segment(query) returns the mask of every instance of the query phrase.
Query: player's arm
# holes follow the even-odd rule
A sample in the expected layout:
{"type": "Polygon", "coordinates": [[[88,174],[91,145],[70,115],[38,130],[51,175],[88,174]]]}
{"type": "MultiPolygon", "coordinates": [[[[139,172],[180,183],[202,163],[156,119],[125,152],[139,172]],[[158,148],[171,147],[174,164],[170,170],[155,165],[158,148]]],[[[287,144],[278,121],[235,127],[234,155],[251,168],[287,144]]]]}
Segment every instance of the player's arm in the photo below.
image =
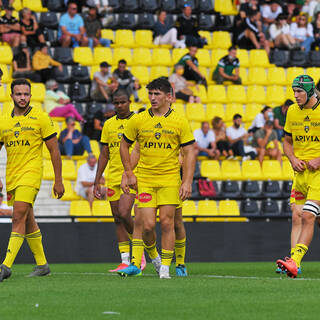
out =
{"type": "Polygon", "coordinates": [[[287,156],[292,166],[293,170],[298,171],[296,172],[301,172],[305,170],[305,165],[304,161],[301,160],[296,157],[295,157],[294,153],[293,142],[292,136],[286,133],[284,139],[283,147],[285,155],[287,156]]]}
{"type": "Polygon", "coordinates": [[[124,134],[123,137],[120,143],[120,154],[122,163],[124,168],[124,172],[127,177],[127,183],[130,188],[137,190],[137,179],[133,172],[133,168],[129,151],[129,149],[133,141],[129,140],[124,134]]]}
{"type": "Polygon", "coordinates": [[[182,153],[183,157],[182,166],[183,173],[182,182],[179,193],[180,198],[184,201],[185,200],[191,196],[192,188],[192,184],[195,167],[196,157],[195,152],[194,143],[193,143],[182,147],[182,153]]]}
{"type": "Polygon", "coordinates": [[[94,183],[94,190],[93,188],[94,195],[96,198],[101,199],[101,193],[100,182],[104,171],[107,165],[109,158],[109,149],[108,144],[104,144],[101,150],[98,161],[97,170],[94,183]]]}

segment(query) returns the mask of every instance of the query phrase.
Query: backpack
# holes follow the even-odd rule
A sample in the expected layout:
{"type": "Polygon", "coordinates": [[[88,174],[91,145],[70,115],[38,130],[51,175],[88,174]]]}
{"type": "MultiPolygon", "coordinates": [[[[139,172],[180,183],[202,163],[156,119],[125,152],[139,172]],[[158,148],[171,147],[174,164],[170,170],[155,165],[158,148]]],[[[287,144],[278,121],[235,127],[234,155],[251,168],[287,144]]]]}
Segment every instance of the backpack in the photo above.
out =
{"type": "Polygon", "coordinates": [[[198,182],[198,186],[200,195],[203,197],[216,197],[216,191],[212,181],[205,179],[199,179],[198,182]]]}

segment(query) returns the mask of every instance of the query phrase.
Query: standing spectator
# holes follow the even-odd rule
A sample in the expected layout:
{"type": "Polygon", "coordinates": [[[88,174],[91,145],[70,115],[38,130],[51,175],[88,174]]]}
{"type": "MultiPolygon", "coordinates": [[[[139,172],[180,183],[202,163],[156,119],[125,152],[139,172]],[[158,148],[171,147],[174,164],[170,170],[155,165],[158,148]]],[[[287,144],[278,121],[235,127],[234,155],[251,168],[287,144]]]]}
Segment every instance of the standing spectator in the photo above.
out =
{"type": "MultiPolygon", "coordinates": [[[[97,158],[93,155],[88,155],[87,162],[79,167],[77,177],[75,190],[77,194],[88,201],[91,209],[92,209],[92,204],[94,200],[93,188],[97,169],[97,158]]],[[[105,199],[106,193],[106,188],[102,186],[101,191],[102,199],[105,199]]],[[[102,176],[100,184],[104,185],[105,181],[102,176]]]]}
{"type": "Polygon", "coordinates": [[[177,29],[178,33],[178,39],[180,40],[184,40],[187,47],[194,46],[201,48],[206,44],[207,44],[207,40],[199,35],[198,30],[198,21],[196,18],[192,17],[192,9],[190,5],[189,4],[185,4],[182,12],[182,16],[181,14],[176,21],[175,25],[177,29]]]}
{"type": "Polygon", "coordinates": [[[46,112],[52,117],[62,117],[66,118],[70,117],[74,118],[78,121],[83,122],[84,120],[75,107],[71,102],[70,104],[70,98],[62,91],[58,89],[58,84],[55,80],[51,79],[46,82],[46,92],[44,104],[46,112]]]}
{"type": "Polygon", "coordinates": [[[118,89],[123,89],[127,91],[129,98],[132,94],[134,97],[135,102],[139,102],[139,98],[137,90],[141,88],[140,84],[138,79],[134,77],[132,73],[127,69],[126,70],[127,64],[126,60],[122,59],[118,61],[118,67],[113,73],[113,77],[118,83],[118,89]]]}
{"type": "Polygon", "coordinates": [[[273,109],[274,117],[274,127],[277,133],[278,139],[280,142],[281,140],[281,139],[284,135],[284,127],[286,119],[286,116],[289,106],[293,104],[293,101],[289,99],[288,99],[280,106],[276,107],[273,109]]]}
{"type": "Polygon", "coordinates": [[[39,28],[38,24],[34,15],[29,8],[23,8],[21,12],[22,19],[20,20],[21,30],[21,43],[27,43],[27,46],[33,49],[38,46],[39,46],[40,43],[45,43],[45,39],[43,34],[41,28],[39,28]]]}
{"type": "Polygon", "coordinates": [[[250,127],[249,128],[249,132],[256,133],[254,132],[261,128],[262,128],[267,120],[269,120],[273,121],[273,112],[271,107],[269,106],[265,106],[261,111],[261,112],[257,114],[250,127]]]}
{"type": "Polygon", "coordinates": [[[311,50],[311,46],[314,40],[313,33],[313,28],[311,23],[308,23],[308,16],[305,14],[301,14],[301,15],[297,17],[296,21],[298,21],[291,24],[290,32],[292,37],[299,43],[300,43],[301,49],[307,53],[311,50]]]}
{"type": "Polygon", "coordinates": [[[90,95],[93,100],[102,101],[110,101],[112,97],[111,96],[114,91],[118,88],[118,82],[115,80],[113,76],[109,70],[110,65],[106,62],[101,62],[100,65],[100,71],[95,72],[93,76],[93,79],[91,87],[91,91],[90,95]]]}
{"type": "Polygon", "coordinates": [[[181,57],[177,64],[184,66],[184,71],[183,75],[185,79],[189,80],[194,81],[198,84],[202,84],[206,86],[207,88],[207,82],[205,76],[200,72],[198,59],[197,60],[196,55],[198,48],[195,46],[191,46],[188,53],[181,57]]]}
{"type": "Polygon", "coordinates": [[[15,48],[19,46],[21,40],[20,35],[20,29],[21,31],[20,25],[18,20],[12,16],[12,13],[14,9],[14,8],[10,6],[5,8],[5,13],[0,19],[0,31],[2,34],[2,41],[5,42],[9,43],[11,47],[15,48]]]}
{"type": "Polygon", "coordinates": [[[62,73],[63,69],[63,68],[61,63],[51,58],[51,57],[48,53],[48,48],[46,44],[45,43],[41,43],[39,49],[40,50],[37,50],[33,56],[32,61],[33,70],[35,70],[39,77],[41,82],[45,83],[49,79],[53,78],[51,66],[57,66],[62,73]]]}
{"type": "Polygon", "coordinates": [[[315,19],[312,25],[313,27],[314,40],[315,40],[313,44],[316,47],[320,47],[320,11],[316,13],[315,19]]]}
{"type": "Polygon", "coordinates": [[[281,162],[282,161],[281,157],[282,153],[280,149],[276,131],[273,128],[273,121],[267,120],[263,128],[256,131],[253,136],[252,146],[256,148],[258,155],[258,161],[262,164],[265,155],[271,156],[271,159],[275,159],[281,162]]]}
{"type": "Polygon", "coordinates": [[[241,84],[241,79],[239,76],[239,70],[240,64],[239,60],[236,55],[237,55],[237,51],[235,47],[231,46],[228,50],[228,55],[227,55],[220,59],[216,68],[212,75],[212,79],[218,84],[222,84],[225,81],[231,81],[235,84],[241,84]]]}
{"type": "Polygon", "coordinates": [[[92,139],[96,140],[100,142],[103,126],[106,120],[107,120],[115,115],[115,108],[113,104],[109,103],[103,107],[103,110],[99,110],[94,114],[93,123],[93,128],[92,139]]]}
{"type": "Polygon", "coordinates": [[[11,216],[12,214],[13,208],[8,206],[6,203],[3,203],[3,199],[4,197],[2,193],[0,193],[0,216],[11,216]]]}
{"type": "Polygon", "coordinates": [[[263,30],[265,34],[271,24],[274,23],[278,15],[282,13],[282,8],[279,4],[277,0],[273,0],[268,3],[270,4],[265,4],[262,8],[262,14],[263,30]]]}
{"type": "Polygon", "coordinates": [[[70,45],[73,47],[84,46],[88,46],[88,39],[85,34],[84,22],[82,18],[77,12],[77,2],[68,2],[67,12],[60,18],[58,34],[58,39],[60,40],[62,47],[69,47],[70,45]]]}
{"type": "Polygon", "coordinates": [[[59,146],[61,154],[66,156],[71,159],[73,155],[82,155],[86,150],[90,156],[92,153],[89,138],[81,133],[79,130],[75,129],[75,119],[70,117],[66,119],[67,128],[63,130],[60,134],[59,141],[59,146]]]}
{"type": "Polygon", "coordinates": [[[210,158],[217,159],[215,160],[219,159],[220,153],[216,146],[214,133],[210,128],[210,124],[206,121],[201,123],[201,128],[194,131],[194,136],[196,141],[195,146],[199,156],[206,156],[210,158]]]}

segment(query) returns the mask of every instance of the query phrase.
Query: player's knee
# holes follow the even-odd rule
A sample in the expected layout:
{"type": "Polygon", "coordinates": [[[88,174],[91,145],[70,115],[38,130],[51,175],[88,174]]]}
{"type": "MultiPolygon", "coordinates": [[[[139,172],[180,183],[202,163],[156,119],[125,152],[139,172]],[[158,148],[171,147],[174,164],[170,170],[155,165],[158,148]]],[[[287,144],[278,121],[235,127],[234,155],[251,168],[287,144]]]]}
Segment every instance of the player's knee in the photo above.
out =
{"type": "Polygon", "coordinates": [[[169,230],[174,230],[174,220],[169,218],[170,217],[166,217],[162,219],[161,218],[160,225],[161,223],[161,228],[162,232],[171,231],[169,230]]]}
{"type": "Polygon", "coordinates": [[[155,224],[153,221],[144,221],[144,232],[145,234],[149,234],[154,232],[155,224]]]}
{"type": "Polygon", "coordinates": [[[302,213],[298,211],[293,211],[292,216],[292,224],[295,225],[301,225],[302,223],[302,213]]]}
{"type": "Polygon", "coordinates": [[[17,213],[16,211],[13,215],[12,220],[12,225],[15,226],[23,224],[27,223],[26,222],[27,215],[21,212],[17,213]]]}
{"type": "Polygon", "coordinates": [[[114,223],[116,224],[120,224],[122,222],[121,219],[121,218],[118,214],[117,212],[117,214],[113,214],[114,219],[114,223]]]}

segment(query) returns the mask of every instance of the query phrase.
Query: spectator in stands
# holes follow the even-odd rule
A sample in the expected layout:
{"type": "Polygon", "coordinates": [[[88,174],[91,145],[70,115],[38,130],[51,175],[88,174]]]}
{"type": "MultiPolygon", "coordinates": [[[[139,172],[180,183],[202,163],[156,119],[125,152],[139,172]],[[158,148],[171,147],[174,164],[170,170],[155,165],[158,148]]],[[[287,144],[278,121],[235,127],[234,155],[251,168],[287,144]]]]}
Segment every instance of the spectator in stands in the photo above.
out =
{"type": "Polygon", "coordinates": [[[71,117],[76,119],[77,121],[82,122],[84,121],[83,117],[79,113],[75,107],[71,102],[70,104],[70,98],[62,91],[58,89],[58,83],[53,79],[51,79],[46,82],[46,92],[44,104],[45,110],[52,117],[62,117],[66,118],[71,117]]]}
{"type": "Polygon", "coordinates": [[[217,116],[213,118],[212,123],[213,131],[215,135],[215,140],[217,147],[220,152],[221,155],[225,157],[229,160],[234,158],[233,151],[230,147],[230,145],[226,135],[226,127],[224,122],[222,118],[221,118],[217,116]]]}
{"type": "Polygon", "coordinates": [[[158,45],[163,44],[167,44],[171,45],[176,48],[183,48],[186,46],[185,45],[184,41],[179,41],[177,38],[177,29],[174,27],[170,27],[170,26],[166,21],[167,14],[165,10],[160,10],[158,14],[158,20],[155,24],[153,30],[154,44],[158,45]]]}
{"type": "Polygon", "coordinates": [[[258,22],[260,18],[260,13],[257,11],[251,11],[240,28],[240,32],[237,39],[237,43],[240,48],[248,49],[259,49],[264,48],[269,56],[270,51],[270,47],[268,42],[265,37],[265,36],[258,27],[259,23],[258,22]]]}
{"type": "Polygon", "coordinates": [[[134,77],[132,73],[127,69],[127,64],[126,60],[122,59],[118,61],[118,67],[113,73],[113,77],[118,83],[118,89],[123,89],[127,91],[129,98],[132,94],[134,97],[135,102],[139,102],[139,98],[137,90],[141,88],[140,84],[138,79],[134,77]]]}
{"type": "Polygon", "coordinates": [[[201,125],[201,128],[194,131],[194,136],[196,141],[195,146],[196,149],[199,156],[206,156],[210,158],[217,159],[215,160],[219,159],[220,153],[216,146],[214,132],[210,129],[210,125],[207,121],[203,121],[201,125]]]}
{"type": "Polygon", "coordinates": [[[320,11],[316,14],[315,19],[312,25],[313,27],[314,40],[315,40],[313,44],[314,47],[320,47],[320,11]]]}
{"type": "Polygon", "coordinates": [[[198,84],[202,84],[206,86],[207,88],[207,82],[205,76],[200,72],[198,59],[197,60],[196,55],[198,48],[195,46],[191,46],[188,53],[181,57],[177,64],[183,65],[184,67],[184,71],[183,75],[185,79],[192,81],[194,81],[198,84]]]}
{"type": "Polygon", "coordinates": [[[270,4],[265,4],[262,8],[262,14],[263,30],[265,34],[271,24],[274,23],[278,15],[282,13],[282,8],[279,4],[277,0],[273,0],[268,3],[270,4]]]}
{"type": "Polygon", "coordinates": [[[269,120],[273,121],[273,111],[271,107],[269,106],[265,106],[261,111],[261,112],[257,114],[250,127],[249,128],[249,132],[255,133],[258,129],[262,128],[267,120],[269,120]]]}
{"type": "Polygon", "coordinates": [[[76,2],[68,1],[68,7],[67,12],[61,16],[59,23],[58,37],[61,43],[62,47],[69,47],[70,45],[73,47],[84,46],[88,46],[88,39],[85,34],[86,31],[84,26],[84,22],[81,16],[77,12],[78,7],[76,2]]]}
{"type": "Polygon", "coordinates": [[[182,12],[182,16],[181,14],[176,21],[175,26],[177,28],[178,34],[178,39],[180,40],[184,40],[187,47],[194,46],[201,48],[206,44],[207,44],[207,40],[199,35],[198,30],[198,21],[196,18],[192,17],[192,9],[190,5],[189,4],[185,4],[182,12]]]}
{"type": "Polygon", "coordinates": [[[0,8],[5,9],[7,7],[12,7],[13,5],[14,0],[0,0],[0,8]]]}
{"type": "Polygon", "coordinates": [[[307,13],[309,17],[313,17],[316,12],[315,11],[315,10],[317,6],[320,2],[317,0],[305,0],[303,7],[302,6],[301,12],[303,12],[307,13]]]}
{"type": "Polygon", "coordinates": [[[61,154],[66,156],[71,159],[73,155],[82,155],[86,150],[90,156],[92,152],[89,138],[81,133],[80,131],[75,128],[76,123],[74,118],[70,117],[66,119],[67,128],[61,131],[59,139],[59,145],[61,154]]]}
{"type": "Polygon", "coordinates": [[[3,203],[3,199],[4,197],[3,193],[0,193],[0,215],[3,216],[11,216],[12,214],[13,208],[8,206],[6,203],[3,203]]]}
{"type": "Polygon", "coordinates": [[[105,121],[115,115],[115,108],[113,104],[109,103],[103,107],[103,110],[99,110],[94,114],[93,123],[93,128],[92,139],[96,140],[100,142],[101,135],[103,127],[105,121]]]}
{"type": "Polygon", "coordinates": [[[296,22],[291,23],[290,33],[293,38],[299,43],[300,43],[301,50],[305,51],[307,53],[311,50],[311,46],[314,40],[313,33],[313,28],[311,23],[308,23],[308,18],[307,14],[302,14],[297,17],[296,22]]]}
{"type": "Polygon", "coordinates": [[[37,75],[40,77],[40,81],[45,83],[48,80],[53,78],[52,70],[51,66],[57,66],[61,72],[63,71],[63,67],[61,63],[51,58],[51,57],[48,53],[48,48],[46,44],[45,43],[41,43],[39,47],[39,51],[38,49],[33,56],[32,61],[33,70],[35,70],[37,75]]]}
{"type": "Polygon", "coordinates": [[[284,134],[284,127],[286,119],[286,116],[289,106],[293,104],[293,101],[289,99],[288,99],[280,106],[276,107],[273,109],[274,117],[274,127],[277,133],[278,139],[280,142],[284,134]]]}
{"type": "Polygon", "coordinates": [[[241,84],[241,79],[239,76],[239,70],[240,64],[239,60],[236,55],[237,55],[237,51],[235,47],[231,46],[228,50],[228,55],[227,55],[220,59],[216,68],[212,75],[212,79],[218,84],[222,84],[225,81],[231,81],[235,84],[241,84]]]}
{"type": "Polygon", "coordinates": [[[87,38],[88,36],[88,46],[92,48],[99,45],[100,44],[106,47],[110,47],[111,41],[110,39],[102,38],[101,39],[101,34],[102,24],[100,20],[97,15],[97,8],[95,7],[90,7],[87,15],[85,19],[84,18],[84,22],[87,38]]]}
{"type": "Polygon", "coordinates": [[[175,98],[183,100],[190,103],[199,103],[201,102],[199,97],[195,96],[193,92],[189,87],[194,86],[196,85],[192,82],[188,81],[183,77],[184,69],[183,65],[178,64],[176,65],[175,66],[175,72],[169,77],[169,81],[171,84],[175,94],[175,98]]]}
{"type": "Polygon", "coordinates": [[[110,5],[109,7],[109,0],[87,0],[86,2],[89,7],[96,7],[98,10],[99,14],[104,15],[113,11],[113,9],[110,5]]]}
{"type": "Polygon", "coordinates": [[[5,13],[0,19],[0,31],[2,35],[2,41],[5,42],[9,43],[10,47],[17,48],[19,45],[21,40],[20,33],[21,28],[18,20],[12,16],[12,15],[14,8],[10,6],[5,8],[5,13]]]}
{"type": "Polygon", "coordinates": [[[39,46],[40,43],[45,43],[45,39],[43,34],[41,28],[39,27],[34,14],[32,14],[31,10],[28,8],[23,8],[21,12],[22,19],[20,20],[21,30],[21,43],[27,43],[28,47],[32,48],[33,49],[38,46],[39,46]]]}
{"type": "Polygon", "coordinates": [[[100,71],[95,72],[93,76],[93,79],[91,87],[91,91],[90,95],[93,100],[101,101],[106,102],[104,101],[109,101],[113,98],[111,96],[114,91],[118,88],[118,82],[116,81],[114,77],[109,70],[110,65],[106,62],[101,62],[100,65],[100,71]]]}
{"type": "Polygon", "coordinates": [[[256,148],[258,155],[258,161],[262,164],[265,155],[269,156],[273,159],[279,160],[281,162],[282,153],[280,149],[276,131],[273,128],[273,121],[267,120],[263,127],[255,132],[253,136],[252,146],[256,148]]]}
{"type": "MultiPolygon", "coordinates": [[[[89,155],[86,163],[85,163],[79,167],[77,177],[75,190],[77,194],[88,201],[91,209],[92,209],[92,204],[94,200],[93,187],[96,173],[97,169],[97,158],[93,155],[89,155]]],[[[101,188],[102,199],[106,199],[106,187],[101,188]]],[[[103,176],[99,184],[104,185],[105,183],[103,176]]]]}

